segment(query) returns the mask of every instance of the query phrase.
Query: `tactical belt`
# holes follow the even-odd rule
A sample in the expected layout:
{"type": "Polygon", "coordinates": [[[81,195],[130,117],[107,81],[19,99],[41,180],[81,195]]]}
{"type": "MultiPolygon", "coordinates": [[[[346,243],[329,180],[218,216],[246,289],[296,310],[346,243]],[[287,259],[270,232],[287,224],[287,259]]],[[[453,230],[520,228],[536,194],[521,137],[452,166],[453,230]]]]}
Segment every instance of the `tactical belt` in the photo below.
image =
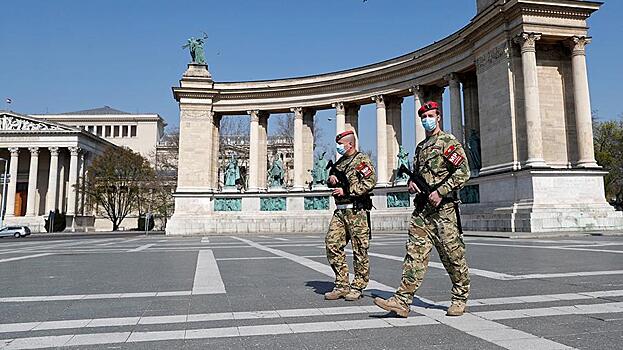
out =
{"type": "Polygon", "coordinates": [[[338,204],[336,205],[336,209],[341,210],[348,209],[352,209],[354,208],[354,204],[350,203],[352,204],[338,204]]]}

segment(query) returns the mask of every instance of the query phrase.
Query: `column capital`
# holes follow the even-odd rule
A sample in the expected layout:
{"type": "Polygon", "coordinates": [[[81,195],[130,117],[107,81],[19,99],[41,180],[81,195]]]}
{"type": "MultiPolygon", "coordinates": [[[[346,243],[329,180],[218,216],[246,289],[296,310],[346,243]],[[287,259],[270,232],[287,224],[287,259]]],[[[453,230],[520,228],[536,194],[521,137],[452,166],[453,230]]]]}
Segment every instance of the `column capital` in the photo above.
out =
{"type": "Polygon", "coordinates": [[[35,157],[39,155],[39,147],[30,147],[28,148],[31,154],[31,156],[35,156],[35,157]]]}
{"type": "Polygon", "coordinates": [[[77,147],[68,147],[71,156],[78,156],[81,150],[80,148],[76,146],[77,147]]]}
{"type": "Polygon", "coordinates": [[[539,33],[528,32],[524,32],[516,36],[513,40],[514,42],[520,45],[522,54],[528,52],[536,52],[536,41],[541,40],[541,34],[539,33]]]}
{"type": "Polygon", "coordinates": [[[592,42],[592,38],[583,36],[574,36],[565,41],[566,45],[570,48],[573,56],[582,55],[582,56],[586,54],[585,50],[587,45],[592,42]]]}
{"type": "Polygon", "coordinates": [[[385,108],[385,99],[384,95],[377,95],[370,98],[376,103],[378,109],[379,108],[385,108]]]}
{"type": "Polygon", "coordinates": [[[409,92],[413,93],[415,96],[416,94],[421,97],[422,96],[424,92],[424,88],[423,86],[418,84],[419,85],[414,85],[409,88],[409,92]]]}
{"type": "Polygon", "coordinates": [[[289,109],[294,113],[295,117],[300,119],[301,118],[303,117],[303,111],[304,111],[303,107],[293,107],[289,109]]]}
{"type": "Polygon", "coordinates": [[[51,155],[54,156],[58,156],[59,151],[59,147],[48,147],[48,151],[49,150],[51,155]]]}
{"type": "Polygon", "coordinates": [[[250,115],[252,123],[253,122],[258,122],[259,120],[260,111],[258,110],[251,110],[247,111],[247,114],[250,115]]]}
{"type": "Polygon", "coordinates": [[[337,113],[341,113],[341,114],[345,113],[345,104],[342,102],[334,102],[336,103],[332,103],[332,107],[335,108],[337,113]]]}
{"type": "Polygon", "coordinates": [[[17,157],[19,154],[19,147],[9,147],[8,149],[11,155],[11,157],[17,157]]]}
{"type": "Polygon", "coordinates": [[[456,73],[451,73],[449,74],[448,74],[443,77],[445,81],[449,83],[451,87],[452,86],[455,85],[455,86],[460,84],[460,79],[458,74],[456,73]]]}

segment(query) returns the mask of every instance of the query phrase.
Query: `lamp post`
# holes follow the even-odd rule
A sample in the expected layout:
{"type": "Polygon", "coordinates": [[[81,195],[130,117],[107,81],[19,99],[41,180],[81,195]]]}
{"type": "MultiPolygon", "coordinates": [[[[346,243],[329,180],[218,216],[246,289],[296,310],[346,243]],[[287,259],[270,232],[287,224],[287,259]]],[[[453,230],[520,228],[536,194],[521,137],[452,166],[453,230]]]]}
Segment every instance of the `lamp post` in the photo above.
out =
{"type": "Polygon", "coordinates": [[[7,184],[7,180],[8,160],[4,158],[0,158],[0,161],[4,161],[4,172],[3,176],[2,193],[2,199],[0,207],[0,227],[4,226],[3,225],[5,212],[6,198],[7,184]]]}

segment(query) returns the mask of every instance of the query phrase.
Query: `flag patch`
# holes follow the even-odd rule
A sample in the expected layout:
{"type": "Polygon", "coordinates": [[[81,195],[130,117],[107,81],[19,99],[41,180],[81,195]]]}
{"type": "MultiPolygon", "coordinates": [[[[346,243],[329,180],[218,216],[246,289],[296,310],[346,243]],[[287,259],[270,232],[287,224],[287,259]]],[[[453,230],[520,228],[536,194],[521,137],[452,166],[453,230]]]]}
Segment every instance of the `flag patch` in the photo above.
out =
{"type": "Polygon", "coordinates": [[[449,162],[455,166],[456,167],[460,166],[463,162],[464,161],[464,157],[459,154],[456,150],[455,146],[453,145],[452,145],[448,147],[444,153],[444,156],[447,160],[449,162]]]}
{"type": "Polygon", "coordinates": [[[372,175],[372,171],[368,165],[364,162],[361,162],[356,168],[357,171],[362,174],[364,178],[368,178],[372,175]]]}

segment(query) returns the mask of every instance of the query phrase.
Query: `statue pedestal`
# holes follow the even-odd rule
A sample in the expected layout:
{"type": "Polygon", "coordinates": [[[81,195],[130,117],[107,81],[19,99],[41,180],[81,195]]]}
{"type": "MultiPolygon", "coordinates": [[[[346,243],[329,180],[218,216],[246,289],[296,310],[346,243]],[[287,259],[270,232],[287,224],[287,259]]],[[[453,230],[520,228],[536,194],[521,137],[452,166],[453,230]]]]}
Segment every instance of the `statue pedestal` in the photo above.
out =
{"type": "Polygon", "coordinates": [[[223,186],[222,192],[227,193],[238,193],[240,192],[238,188],[235,186],[225,186],[224,188],[223,186]]]}
{"type": "Polygon", "coordinates": [[[273,186],[275,187],[270,187],[267,189],[269,193],[270,192],[284,192],[287,190],[282,186],[273,186]]]}

